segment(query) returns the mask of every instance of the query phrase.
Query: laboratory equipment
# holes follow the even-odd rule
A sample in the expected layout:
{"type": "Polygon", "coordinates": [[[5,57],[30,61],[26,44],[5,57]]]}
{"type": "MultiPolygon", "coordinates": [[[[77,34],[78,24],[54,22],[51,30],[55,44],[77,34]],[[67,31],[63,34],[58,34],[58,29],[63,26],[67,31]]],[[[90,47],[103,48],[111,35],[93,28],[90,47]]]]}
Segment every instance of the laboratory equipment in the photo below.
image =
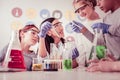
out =
{"type": "Polygon", "coordinates": [[[19,31],[17,30],[13,30],[12,33],[11,38],[7,51],[3,64],[3,67],[8,68],[22,69],[26,70],[24,69],[26,69],[23,56],[21,49],[19,38],[19,31]]]}
{"type": "Polygon", "coordinates": [[[44,71],[57,71],[61,69],[62,69],[62,60],[55,59],[57,60],[53,59],[45,59],[44,62],[44,71]]]}
{"type": "Polygon", "coordinates": [[[42,71],[43,69],[43,60],[39,58],[33,58],[32,70],[35,71],[42,71]]]}
{"type": "Polygon", "coordinates": [[[105,57],[105,51],[106,47],[102,45],[97,45],[97,41],[99,41],[96,39],[100,38],[101,33],[102,35],[102,30],[100,29],[95,29],[95,35],[92,48],[91,51],[89,58],[89,60],[92,59],[100,59],[105,57]]]}
{"type": "Polygon", "coordinates": [[[66,70],[71,70],[72,68],[72,51],[74,47],[74,41],[67,41],[65,44],[65,46],[63,56],[63,69],[66,70]]]}

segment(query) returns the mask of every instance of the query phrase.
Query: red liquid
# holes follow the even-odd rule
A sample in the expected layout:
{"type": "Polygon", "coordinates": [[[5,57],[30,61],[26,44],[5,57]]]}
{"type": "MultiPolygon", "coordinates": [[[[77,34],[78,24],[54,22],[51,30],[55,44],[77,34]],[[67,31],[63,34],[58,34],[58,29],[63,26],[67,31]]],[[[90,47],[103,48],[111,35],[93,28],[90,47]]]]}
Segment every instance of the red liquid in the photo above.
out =
{"type": "Polygon", "coordinates": [[[10,56],[11,60],[11,61],[8,62],[8,66],[9,68],[13,68],[26,69],[24,62],[24,59],[21,51],[19,50],[11,50],[10,56]]]}

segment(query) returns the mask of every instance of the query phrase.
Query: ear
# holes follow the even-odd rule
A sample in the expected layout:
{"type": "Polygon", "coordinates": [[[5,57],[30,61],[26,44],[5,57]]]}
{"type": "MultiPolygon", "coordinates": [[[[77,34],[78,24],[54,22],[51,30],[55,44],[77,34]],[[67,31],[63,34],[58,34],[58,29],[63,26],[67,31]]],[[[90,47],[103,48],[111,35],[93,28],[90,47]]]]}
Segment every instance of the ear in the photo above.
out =
{"type": "Polygon", "coordinates": [[[50,36],[52,35],[52,34],[51,30],[50,30],[46,33],[50,36]]]}
{"type": "Polygon", "coordinates": [[[24,32],[22,30],[19,35],[21,36],[19,37],[24,37],[24,32]]]}

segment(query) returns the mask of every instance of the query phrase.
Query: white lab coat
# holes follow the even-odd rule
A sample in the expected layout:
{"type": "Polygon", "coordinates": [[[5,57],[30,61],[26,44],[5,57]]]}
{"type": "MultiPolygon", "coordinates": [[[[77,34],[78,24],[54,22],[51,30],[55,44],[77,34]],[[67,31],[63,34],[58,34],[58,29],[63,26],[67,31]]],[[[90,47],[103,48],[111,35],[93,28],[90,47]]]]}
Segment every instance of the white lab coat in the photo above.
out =
{"type": "MultiPolygon", "coordinates": [[[[77,59],[77,61],[79,64],[80,65],[85,65],[85,52],[86,54],[86,58],[88,61],[90,54],[93,43],[88,39],[81,33],[80,34],[76,33],[74,33],[73,36],[75,39],[76,45],[80,55],[79,56],[77,59]]],[[[94,32],[91,26],[95,23],[98,23],[103,22],[103,19],[100,19],[92,21],[87,21],[87,20],[81,24],[85,24],[83,25],[86,26],[87,29],[93,34],[94,34],[94,32]]]]}

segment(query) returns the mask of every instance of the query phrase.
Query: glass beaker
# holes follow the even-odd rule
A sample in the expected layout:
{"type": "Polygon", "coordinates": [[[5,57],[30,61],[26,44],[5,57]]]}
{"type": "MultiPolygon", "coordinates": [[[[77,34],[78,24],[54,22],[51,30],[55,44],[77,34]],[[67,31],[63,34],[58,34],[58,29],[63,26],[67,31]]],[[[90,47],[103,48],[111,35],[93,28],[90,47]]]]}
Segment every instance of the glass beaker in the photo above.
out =
{"type": "Polygon", "coordinates": [[[32,70],[34,71],[38,71],[43,70],[43,61],[39,58],[33,58],[32,70]]]}
{"type": "Polygon", "coordinates": [[[72,68],[72,47],[69,45],[73,44],[70,42],[66,42],[65,45],[65,47],[63,55],[63,69],[66,70],[71,70],[72,68]]]}

